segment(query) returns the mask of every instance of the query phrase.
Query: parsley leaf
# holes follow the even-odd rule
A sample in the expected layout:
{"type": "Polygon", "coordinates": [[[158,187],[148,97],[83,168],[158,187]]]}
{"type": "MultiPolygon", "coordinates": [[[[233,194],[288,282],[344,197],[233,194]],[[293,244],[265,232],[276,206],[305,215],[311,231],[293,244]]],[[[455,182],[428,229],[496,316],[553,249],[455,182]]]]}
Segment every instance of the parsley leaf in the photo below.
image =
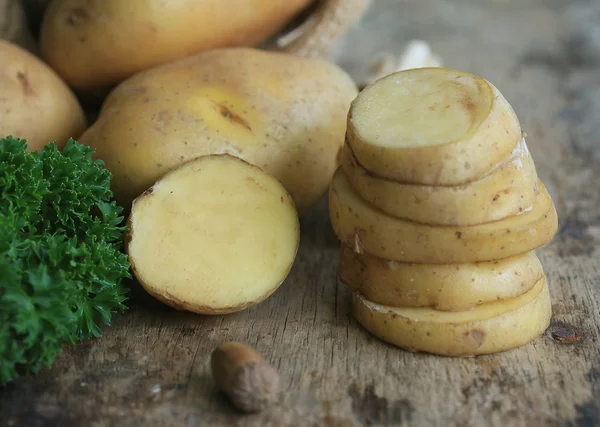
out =
{"type": "Polygon", "coordinates": [[[50,366],[64,343],[74,344],[79,340],[101,336],[100,324],[110,325],[112,313],[123,310],[127,292],[122,280],[130,276],[127,256],[122,252],[123,236],[126,229],[123,225],[122,208],[115,204],[110,187],[111,174],[100,161],[92,159],[93,150],[70,139],[61,153],[52,142],[40,152],[28,152],[25,140],[9,137],[0,140],[0,383],[6,383],[21,374],[37,373],[43,366],[50,366]]]}

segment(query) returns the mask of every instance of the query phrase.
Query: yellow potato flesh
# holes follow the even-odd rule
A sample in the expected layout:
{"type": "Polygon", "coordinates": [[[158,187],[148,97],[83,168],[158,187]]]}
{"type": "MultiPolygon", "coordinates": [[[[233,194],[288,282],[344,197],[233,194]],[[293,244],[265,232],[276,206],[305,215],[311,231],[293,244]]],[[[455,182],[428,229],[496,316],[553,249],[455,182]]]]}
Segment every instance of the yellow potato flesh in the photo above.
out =
{"type": "Polygon", "coordinates": [[[148,292],[164,302],[177,308],[207,314],[227,313],[241,310],[260,302],[276,290],[286,277],[293,263],[299,242],[299,226],[297,214],[291,198],[278,181],[256,168],[230,155],[202,157],[187,163],[166,175],[134,202],[129,220],[131,229],[127,249],[137,279],[148,292]]]}
{"type": "Polygon", "coordinates": [[[472,181],[484,175],[509,155],[522,137],[519,121],[510,105],[493,85],[483,78],[471,74],[440,68],[421,68],[394,73],[377,81],[363,90],[353,102],[349,113],[347,139],[359,162],[368,170],[380,176],[403,183],[431,185],[457,185],[472,181]]]}
{"type": "Polygon", "coordinates": [[[342,245],[340,256],[339,279],[371,302],[396,307],[431,307],[441,311],[459,311],[468,310],[480,304],[498,300],[514,298],[530,290],[543,276],[542,264],[532,252],[496,261],[461,264],[414,264],[398,262],[375,257],[366,253],[358,254],[346,245],[342,245]]]}
{"type": "Polygon", "coordinates": [[[69,138],[78,138],[85,129],[85,120],[84,113],[76,98],[64,82],[45,64],[32,54],[13,44],[0,39],[0,137],[12,136],[27,139],[29,150],[36,150],[51,142],[56,141],[58,148],[62,148],[69,138]]]}
{"type": "Polygon", "coordinates": [[[557,231],[557,215],[553,202],[542,183],[538,181],[539,191],[532,207],[526,212],[501,220],[483,224],[468,226],[433,226],[396,218],[376,209],[360,198],[349,182],[340,167],[334,175],[329,194],[330,216],[334,230],[340,240],[358,252],[366,252],[382,258],[404,262],[448,264],[455,263],[466,263],[495,260],[505,258],[529,251],[548,243],[557,231]]]}
{"type": "Polygon", "coordinates": [[[328,62],[251,49],[223,49],[209,52],[141,73],[123,83],[109,95],[96,122],[82,135],[81,142],[96,148],[96,154],[113,174],[112,187],[118,202],[126,205],[148,188],[165,173],[183,163],[198,156],[227,153],[246,160],[278,179],[292,196],[299,211],[304,214],[325,192],[337,165],[337,159],[344,140],[345,120],[351,100],[356,96],[356,88],[349,76],[338,67],[328,62]]]}
{"type": "Polygon", "coordinates": [[[451,356],[468,356],[500,352],[524,345],[542,334],[549,324],[552,311],[549,292],[544,277],[530,291],[513,299],[487,303],[478,306],[471,310],[462,312],[445,312],[427,308],[396,308],[380,305],[367,300],[358,293],[353,293],[353,313],[360,324],[372,334],[389,343],[411,351],[418,351],[451,356]]]}
{"type": "Polygon", "coordinates": [[[356,159],[349,144],[344,147],[342,164],[344,172],[357,192],[362,198],[391,215],[401,218],[423,223],[443,225],[474,225],[499,220],[519,213],[531,206],[535,200],[538,178],[533,160],[523,140],[504,161],[482,178],[460,186],[435,186],[403,184],[387,179],[379,177],[363,168],[356,159]]]}

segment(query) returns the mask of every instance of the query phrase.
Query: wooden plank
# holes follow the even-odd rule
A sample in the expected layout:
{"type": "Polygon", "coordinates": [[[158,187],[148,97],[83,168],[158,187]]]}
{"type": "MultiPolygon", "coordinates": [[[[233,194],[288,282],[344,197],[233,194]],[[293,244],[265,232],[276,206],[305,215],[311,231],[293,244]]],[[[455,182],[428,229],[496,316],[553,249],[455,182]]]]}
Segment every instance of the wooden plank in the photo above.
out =
{"type": "Polygon", "coordinates": [[[356,426],[360,425],[519,426],[564,425],[591,426],[600,424],[600,268],[598,264],[600,227],[600,39],[597,32],[600,4],[592,1],[529,0],[525,2],[462,0],[443,1],[375,0],[363,22],[353,30],[338,48],[335,58],[359,80],[372,56],[380,50],[398,51],[409,38],[428,39],[448,66],[481,74],[498,86],[520,116],[539,174],[556,202],[561,230],[552,243],[538,251],[546,270],[553,301],[553,322],[576,329],[584,337],[574,344],[564,344],[545,336],[520,349],[496,355],[473,358],[445,358],[404,352],[370,337],[351,317],[348,291],[336,284],[337,242],[328,220],[326,199],[302,221],[302,244],[292,274],[278,292],[254,309],[228,316],[206,317],[172,311],[143,297],[96,341],[65,349],[52,368],[33,378],[23,378],[0,391],[0,423],[17,426],[80,425],[93,426],[201,426],[356,426]],[[208,369],[209,354],[218,343],[229,339],[242,340],[258,348],[281,372],[284,391],[280,405],[258,415],[242,416],[216,390],[208,369]]]}

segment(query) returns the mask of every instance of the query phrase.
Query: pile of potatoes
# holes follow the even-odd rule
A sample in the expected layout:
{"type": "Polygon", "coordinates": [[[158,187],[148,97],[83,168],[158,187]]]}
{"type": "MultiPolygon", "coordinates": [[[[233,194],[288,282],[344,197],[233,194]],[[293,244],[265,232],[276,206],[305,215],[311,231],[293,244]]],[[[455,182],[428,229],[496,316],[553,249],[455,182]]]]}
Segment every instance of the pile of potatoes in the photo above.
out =
{"type": "Polygon", "coordinates": [[[488,81],[475,75],[439,68],[425,68],[394,73],[370,85],[353,101],[348,117],[347,132],[341,166],[334,175],[329,194],[331,222],[341,242],[339,280],[353,290],[353,314],[363,327],[382,340],[412,351],[464,356],[493,353],[523,345],[541,334],[548,326],[551,314],[550,298],[542,266],[532,251],[549,242],[557,231],[557,215],[552,200],[538,176],[515,113],[501,93],[488,81]]]}
{"type": "MultiPolygon", "coordinates": [[[[0,41],[0,137],[11,135],[27,140],[30,150],[37,150],[54,140],[60,149],[70,137],[94,149],[112,175],[111,185],[116,201],[129,212],[129,233],[125,242],[132,268],[140,284],[159,300],[177,308],[207,314],[230,313],[254,305],[273,293],[288,275],[294,261],[299,242],[299,218],[326,193],[341,156],[348,110],[358,91],[354,81],[338,66],[327,60],[257,48],[291,22],[312,0],[273,2],[258,0],[153,2],[113,0],[56,0],[34,2],[38,11],[45,11],[38,30],[40,57],[7,40],[0,41]],[[100,109],[84,112],[80,100],[102,98],[100,109]]],[[[354,14],[361,10],[362,0],[356,2],[354,14]]],[[[4,0],[15,6],[22,10],[17,0],[4,0]]],[[[27,25],[21,13],[18,25],[27,25]]]]}

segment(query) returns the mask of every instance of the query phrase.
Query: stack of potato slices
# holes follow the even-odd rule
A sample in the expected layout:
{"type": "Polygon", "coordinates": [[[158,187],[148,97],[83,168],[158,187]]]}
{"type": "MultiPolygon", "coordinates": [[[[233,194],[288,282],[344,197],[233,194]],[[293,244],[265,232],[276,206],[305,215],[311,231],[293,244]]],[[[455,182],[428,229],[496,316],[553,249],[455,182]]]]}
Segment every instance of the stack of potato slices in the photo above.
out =
{"type": "Polygon", "coordinates": [[[532,251],[550,241],[557,231],[557,215],[553,202],[538,176],[515,113],[501,93],[488,80],[471,74],[440,68],[425,68],[399,72],[381,79],[364,89],[353,102],[348,118],[347,137],[340,167],[335,174],[330,189],[330,215],[335,232],[342,242],[339,278],[353,290],[353,312],[359,323],[370,332],[383,340],[405,349],[447,355],[475,355],[504,351],[530,342],[547,328],[551,317],[551,305],[542,265],[532,251]]]}

